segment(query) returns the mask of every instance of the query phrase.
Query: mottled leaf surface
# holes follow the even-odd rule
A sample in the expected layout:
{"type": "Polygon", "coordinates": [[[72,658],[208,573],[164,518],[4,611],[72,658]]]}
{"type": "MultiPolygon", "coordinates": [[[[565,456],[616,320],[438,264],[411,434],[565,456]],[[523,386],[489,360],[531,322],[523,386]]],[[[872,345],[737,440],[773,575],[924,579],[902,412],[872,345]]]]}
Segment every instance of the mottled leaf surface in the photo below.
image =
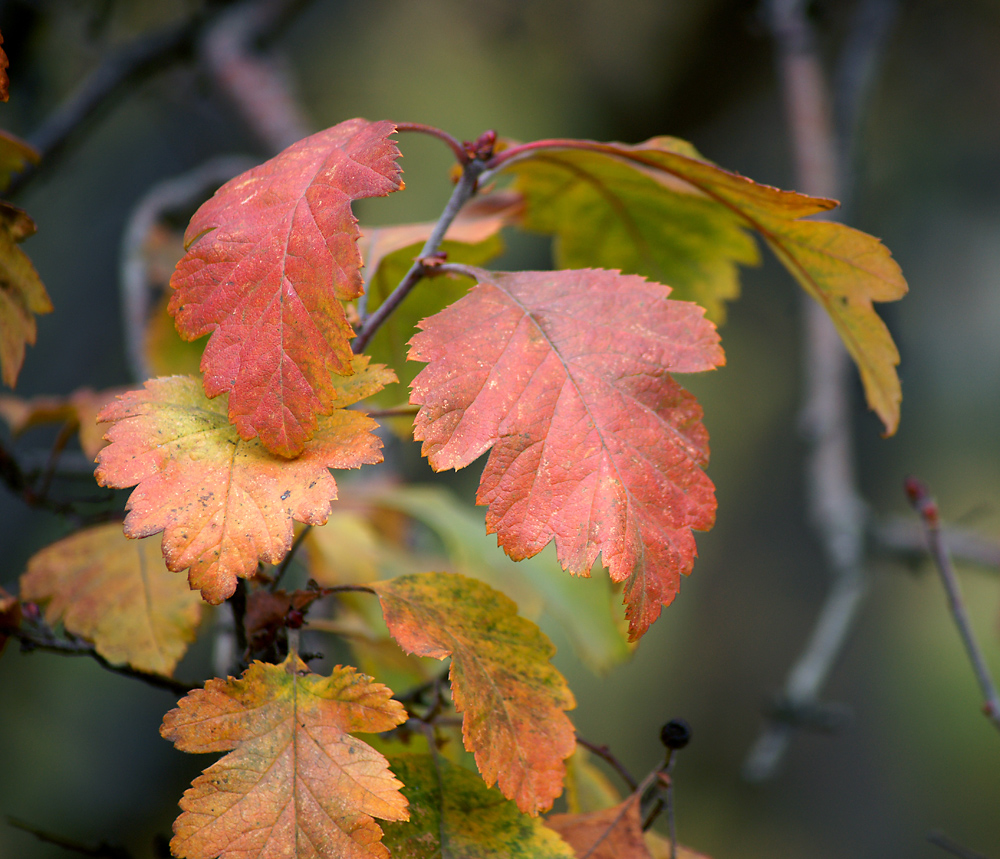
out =
{"type": "Polygon", "coordinates": [[[92,642],[98,653],[114,664],[127,664],[139,670],[170,676],[194,637],[201,618],[201,599],[183,580],[167,571],[156,540],[127,540],[118,523],[106,523],[80,531],[42,549],[31,558],[21,581],[21,597],[44,605],[46,621],[51,625],[62,623],[66,630],[92,642]]]}
{"type": "Polygon", "coordinates": [[[407,804],[384,756],[350,734],[388,731],[407,719],[403,706],[391,698],[391,690],[349,667],[336,666],[329,677],[313,674],[297,655],[291,653],[281,666],[256,662],[238,679],[209,679],[204,689],[193,691],[164,717],[161,734],[181,750],[194,753],[230,752],[195,780],[180,802],[182,813],[174,823],[173,855],[187,859],[258,859],[265,856],[366,859],[388,859],[389,851],[381,844],[382,831],[374,819],[407,820],[407,804]]]}
{"type": "Polygon", "coordinates": [[[723,302],[737,293],[735,263],[753,263],[757,256],[742,228],[756,230],[804,289],[827,310],[860,372],[870,407],[879,415],[890,435],[898,425],[901,392],[896,369],[900,356],[886,327],[875,311],[872,303],[895,300],[906,294],[906,282],[887,248],[872,236],[833,222],[801,220],[834,207],[835,202],[761,185],[707,161],[685,142],[661,136],[635,146],[587,141],[552,141],[538,144],[504,165],[518,176],[516,186],[525,196],[524,226],[556,235],[556,261],[565,267],[602,266],[646,275],[678,288],[678,297],[697,300],[719,319],[723,302]]]}
{"type": "Polygon", "coordinates": [[[26,345],[34,345],[37,334],[36,315],[51,312],[53,308],[48,295],[33,265],[18,244],[36,231],[35,223],[24,211],[0,201],[0,377],[7,386],[14,387],[24,359],[26,345]]]}
{"type": "Polygon", "coordinates": [[[513,802],[503,798],[498,791],[486,787],[476,775],[449,762],[441,755],[396,755],[389,757],[392,770],[404,783],[403,793],[409,801],[410,821],[386,824],[384,842],[394,859],[573,859],[573,851],[539,820],[521,813],[513,802]]]}
{"type": "Polygon", "coordinates": [[[301,140],[267,162],[227,182],[196,212],[185,234],[186,253],[170,282],[174,290],[170,304],[179,332],[189,340],[211,333],[201,364],[208,397],[229,393],[229,417],[245,441],[258,436],[268,450],[286,456],[298,455],[317,426],[317,416],[336,409],[339,394],[331,374],[352,374],[351,329],[341,303],[362,294],[361,257],[356,244],[360,234],[350,203],[356,199],[385,195],[402,187],[395,144],[389,140],[394,124],[354,119],[301,140]]]}
{"type": "Polygon", "coordinates": [[[377,424],[359,412],[344,408],[394,380],[391,372],[358,356],[353,377],[337,377],[335,411],[324,417],[300,456],[289,461],[268,451],[259,439],[243,440],[228,420],[225,396],[209,401],[196,378],[178,376],[148,381],[142,391],[131,392],[102,410],[99,419],[114,424],[106,434],[111,443],[99,456],[96,476],[101,485],[125,488],[139,484],[129,499],[124,532],[131,537],[145,537],[163,531],[163,554],[171,571],[190,568],[189,581],[210,603],[219,603],[234,592],[237,578],[254,576],[259,559],[277,564],[291,548],[294,521],[319,525],[327,519],[338,490],[329,468],[352,468],[381,460],[381,441],[371,432],[377,424]]]}
{"type": "Polygon", "coordinates": [[[462,468],[491,448],[476,500],[489,506],[486,526],[513,559],[529,558],[554,539],[560,564],[575,574],[587,575],[599,553],[613,580],[623,582],[631,638],[639,638],[678,591],[680,576],[690,572],[697,551],[691,529],[706,530],[715,522],[715,489],[703,470],[708,460],[708,439],[699,404],[669,374],[709,370],[725,362],[716,331],[697,304],[668,300],[669,287],[609,271],[493,273],[472,269],[480,284],[464,298],[425,322],[412,342],[410,358],[430,363],[414,380],[410,401],[421,405],[413,430],[434,469],[462,468]]]}
{"type": "Polygon", "coordinates": [[[456,574],[428,573],[401,577],[371,585],[379,595],[389,631],[406,652],[441,659],[451,656],[450,679],[455,708],[463,714],[463,736],[466,748],[473,753],[486,785],[498,784],[503,795],[515,801],[520,810],[534,815],[549,808],[562,790],[566,759],[575,749],[574,728],[563,711],[576,706],[565,680],[549,661],[556,649],[534,624],[518,616],[515,603],[482,582],[456,574]]]}

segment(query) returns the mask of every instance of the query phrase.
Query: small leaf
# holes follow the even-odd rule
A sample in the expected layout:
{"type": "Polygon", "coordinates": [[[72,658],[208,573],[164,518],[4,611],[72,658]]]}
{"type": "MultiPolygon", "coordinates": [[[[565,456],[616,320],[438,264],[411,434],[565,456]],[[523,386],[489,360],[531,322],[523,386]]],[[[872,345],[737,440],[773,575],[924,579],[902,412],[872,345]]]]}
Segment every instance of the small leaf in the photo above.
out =
{"type": "Polygon", "coordinates": [[[288,457],[298,455],[317,426],[317,416],[337,409],[339,392],[330,374],[352,374],[351,330],[341,303],[362,293],[361,258],[356,242],[360,235],[350,202],[364,197],[383,196],[402,187],[397,164],[398,150],[388,138],[396,128],[390,123],[354,119],[303,139],[267,162],[227,182],[196,212],[184,236],[188,251],[171,280],[174,293],[169,306],[181,335],[190,340],[212,333],[201,362],[208,397],[229,393],[229,417],[245,441],[258,436],[269,451],[288,457]]]}
{"type": "Polygon", "coordinates": [[[335,411],[321,420],[317,432],[297,459],[286,460],[267,451],[259,440],[243,441],[228,420],[226,399],[207,400],[197,379],[178,376],[147,381],[144,390],[128,393],[102,411],[98,419],[116,424],[106,433],[111,445],[101,452],[95,474],[100,484],[121,489],[139,484],[129,499],[124,527],[127,537],[145,537],[163,531],[163,554],[171,571],[190,567],[189,581],[210,603],[220,603],[235,591],[237,577],[253,577],[259,560],[277,564],[292,547],[293,520],[309,524],[325,523],[338,492],[329,468],[351,468],[381,460],[381,441],[371,432],[377,424],[359,412],[344,408],[374,392],[394,378],[391,372],[361,356],[355,359],[355,376],[337,378],[335,411]]]}
{"type": "Polygon", "coordinates": [[[24,359],[25,345],[34,345],[37,334],[35,315],[51,312],[53,308],[48,295],[31,262],[17,244],[36,231],[34,222],[24,211],[0,201],[0,378],[9,388],[15,386],[24,359]]]}
{"type": "Polygon", "coordinates": [[[723,301],[737,296],[735,263],[755,263],[756,254],[742,228],[753,229],[763,238],[804,289],[826,309],[860,371],[869,406],[880,416],[890,436],[898,425],[901,390],[895,368],[899,361],[898,351],[872,303],[900,299],[908,290],[898,265],[878,239],[836,223],[800,220],[835,207],[836,202],[760,185],[703,159],[688,143],[660,136],[635,146],[587,141],[547,141],[536,145],[502,165],[517,176],[516,187],[525,195],[524,227],[557,235],[556,262],[565,267],[602,266],[642,274],[677,287],[678,297],[695,299],[720,320],[723,301]]]}
{"type": "Polygon", "coordinates": [[[462,468],[492,447],[480,484],[477,503],[488,504],[487,527],[514,560],[533,556],[554,538],[560,564],[575,574],[587,575],[600,552],[613,580],[624,583],[630,637],[637,640],[678,592],[680,575],[689,573],[697,551],[691,529],[706,530],[713,526],[716,504],[713,485],[703,470],[708,460],[708,440],[697,401],[674,381],[669,373],[706,371],[725,362],[716,331],[697,304],[668,300],[669,288],[637,277],[602,271],[495,273],[469,269],[480,282],[466,297],[420,325],[423,330],[413,338],[410,358],[430,363],[414,380],[410,401],[422,405],[413,428],[433,469],[462,468]]]}
{"type": "Polygon", "coordinates": [[[379,596],[388,630],[406,652],[441,659],[452,656],[450,675],[455,708],[464,714],[463,736],[466,749],[473,753],[486,785],[498,784],[503,794],[532,816],[550,807],[562,790],[566,759],[575,749],[575,731],[564,711],[576,705],[562,675],[548,662],[556,649],[534,624],[516,615],[516,604],[480,581],[458,575],[427,573],[372,584],[379,596]]]}
{"type": "Polygon", "coordinates": [[[93,642],[98,653],[113,664],[127,663],[138,670],[170,676],[195,635],[201,618],[201,599],[187,588],[185,582],[167,571],[156,541],[127,541],[117,523],[107,523],[80,531],[44,548],[30,559],[26,573],[21,577],[21,597],[44,604],[46,621],[51,625],[61,622],[67,631],[93,642]]]}
{"type": "Polygon", "coordinates": [[[536,859],[573,859],[573,851],[540,821],[521,813],[514,804],[484,785],[480,778],[436,755],[396,755],[389,758],[392,770],[405,784],[403,791],[409,802],[410,820],[406,823],[391,823],[386,826],[384,842],[394,859],[510,859],[515,856],[536,859]]]}
{"type": "Polygon", "coordinates": [[[405,708],[391,697],[391,690],[349,667],[336,666],[328,678],[312,674],[298,656],[291,653],[281,666],[254,662],[240,679],[209,680],[203,690],[194,690],[164,717],[161,734],[180,750],[193,753],[230,752],[196,779],[185,793],[170,845],[173,855],[187,859],[244,859],[267,856],[351,857],[355,859],[388,859],[389,853],[381,843],[382,831],[372,818],[407,820],[407,803],[383,756],[349,734],[388,731],[406,720],[405,708]]]}
{"type": "Polygon", "coordinates": [[[623,803],[604,810],[582,814],[556,814],[546,819],[546,825],[559,834],[574,849],[578,859],[586,856],[590,859],[653,859],[644,840],[638,797],[632,794],[623,803]]]}

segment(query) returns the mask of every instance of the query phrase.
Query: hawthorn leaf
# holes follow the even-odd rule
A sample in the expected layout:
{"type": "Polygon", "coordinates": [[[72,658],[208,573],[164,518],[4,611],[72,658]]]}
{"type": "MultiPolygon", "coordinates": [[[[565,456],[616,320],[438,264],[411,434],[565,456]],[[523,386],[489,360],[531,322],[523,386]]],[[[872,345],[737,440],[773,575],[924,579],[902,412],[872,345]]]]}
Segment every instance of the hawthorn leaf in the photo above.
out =
{"type": "MultiPolygon", "coordinates": [[[[407,342],[415,332],[418,321],[437,312],[466,293],[472,282],[464,278],[439,279],[415,289],[378,330],[365,351],[375,360],[396,368],[402,384],[409,385],[417,369],[406,362],[407,342]]],[[[520,197],[510,192],[499,192],[475,198],[464,207],[448,229],[441,247],[449,262],[482,265],[503,253],[504,245],[499,233],[502,227],[512,222],[520,208],[520,197]]],[[[436,225],[429,222],[376,228],[364,231],[359,246],[365,261],[367,308],[371,313],[380,306],[404,277],[436,225]]]]}
{"type": "Polygon", "coordinates": [[[225,396],[209,401],[196,378],[178,376],[149,380],[142,391],[130,392],[105,408],[97,418],[114,424],[105,435],[112,444],[100,452],[96,474],[99,484],[122,489],[137,485],[128,502],[124,528],[127,537],[145,537],[163,531],[162,549],[168,568],[176,572],[190,567],[189,582],[209,603],[218,604],[234,592],[238,577],[253,577],[261,560],[276,564],[290,551],[294,521],[321,525],[329,516],[338,488],[329,468],[350,468],[381,461],[381,441],[371,432],[377,424],[363,414],[344,408],[395,380],[392,372],[360,355],[354,362],[355,376],[336,377],[334,411],[321,419],[316,432],[297,459],[287,460],[268,451],[259,439],[243,440],[228,420],[225,396]]]}
{"type": "Polygon", "coordinates": [[[0,200],[0,378],[9,387],[14,388],[23,362],[26,345],[34,345],[37,334],[36,315],[52,312],[53,308],[49,297],[33,265],[17,244],[36,231],[35,224],[25,212],[0,200]]]}
{"type": "Polygon", "coordinates": [[[706,530],[713,526],[716,504],[713,485],[704,472],[710,454],[700,406],[669,374],[705,371],[725,363],[716,329],[698,305],[668,299],[669,286],[601,270],[501,273],[469,269],[480,283],[464,298],[424,322],[411,343],[410,359],[429,362],[412,384],[411,402],[421,405],[413,431],[434,470],[465,467],[491,447],[476,500],[487,506],[487,529],[515,561],[532,556],[554,539],[560,564],[574,574],[587,576],[599,553],[615,582],[623,582],[630,639],[637,640],[678,592],[680,576],[690,572],[697,551],[691,529],[706,530]]]}
{"type": "Polygon", "coordinates": [[[41,159],[40,153],[27,142],[5,130],[0,129],[0,190],[4,190],[8,187],[13,176],[21,172],[30,164],[37,165],[41,159]]]}
{"type": "Polygon", "coordinates": [[[92,642],[99,654],[113,664],[125,663],[141,671],[170,676],[195,637],[201,618],[201,600],[181,579],[167,572],[157,542],[126,540],[118,523],[106,523],[79,531],[42,549],[31,558],[21,581],[21,597],[44,605],[46,621],[51,625],[61,622],[67,631],[92,642]]]}
{"type": "Polygon", "coordinates": [[[245,441],[258,436],[269,451],[288,457],[299,455],[317,426],[317,415],[332,413],[340,395],[332,374],[352,374],[351,329],[341,303],[362,294],[361,257],[356,244],[360,234],[351,207],[352,200],[385,195],[403,187],[396,161],[399,152],[388,136],[396,131],[393,123],[353,119],[303,139],[265,163],[227,182],[195,214],[185,234],[186,253],[170,281],[174,290],[169,307],[181,336],[190,340],[212,333],[201,361],[206,393],[210,398],[229,393],[229,417],[245,441]]]}
{"type": "Polygon", "coordinates": [[[560,814],[552,815],[546,819],[546,825],[561,836],[573,849],[577,857],[592,859],[653,859],[644,839],[638,797],[633,794],[618,805],[598,811],[581,814],[560,814]]]}
{"type": "Polygon", "coordinates": [[[705,160],[689,143],[661,136],[634,146],[586,141],[544,141],[505,162],[503,168],[517,175],[515,186],[524,196],[523,227],[556,235],[555,256],[559,267],[601,266],[641,274],[672,285],[680,298],[691,298],[709,309],[710,316],[721,321],[724,301],[737,296],[736,264],[753,264],[758,257],[744,229],[756,230],[805,290],[826,309],[860,372],[869,405],[881,419],[889,436],[898,426],[901,391],[896,370],[900,357],[887,328],[875,311],[872,303],[900,299],[907,291],[906,282],[887,248],[874,237],[834,222],[801,220],[834,207],[837,202],[764,186],[705,160]]]}
{"type": "Polygon", "coordinates": [[[409,801],[410,821],[386,824],[384,842],[394,859],[508,859],[513,856],[531,859],[572,859],[574,852],[541,821],[520,812],[514,803],[505,799],[494,789],[487,788],[475,774],[451,763],[438,754],[402,754],[390,756],[390,767],[404,783],[403,793],[409,801]]]}
{"type": "Polygon", "coordinates": [[[370,585],[378,593],[389,632],[406,652],[441,659],[451,656],[450,674],[452,695],[456,709],[463,714],[463,738],[466,749],[473,753],[486,785],[497,783],[504,796],[515,801],[519,810],[534,815],[549,808],[562,790],[566,760],[576,746],[573,725],[563,711],[574,708],[576,703],[562,675],[549,663],[556,648],[532,622],[518,616],[516,604],[481,581],[456,574],[426,573],[400,577],[370,585]]]}
{"type": "Polygon", "coordinates": [[[389,851],[381,844],[382,830],[374,819],[407,820],[407,802],[383,755],[350,734],[389,731],[406,720],[405,708],[391,697],[391,690],[348,666],[336,666],[329,677],[313,674],[294,652],[280,666],[254,662],[240,678],[213,679],[181,700],[177,708],[165,714],[160,733],[180,750],[193,753],[230,752],[197,777],[182,798],[170,847],[174,855],[186,859],[248,859],[266,856],[345,857],[352,859],[388,859],[389,851]]]}

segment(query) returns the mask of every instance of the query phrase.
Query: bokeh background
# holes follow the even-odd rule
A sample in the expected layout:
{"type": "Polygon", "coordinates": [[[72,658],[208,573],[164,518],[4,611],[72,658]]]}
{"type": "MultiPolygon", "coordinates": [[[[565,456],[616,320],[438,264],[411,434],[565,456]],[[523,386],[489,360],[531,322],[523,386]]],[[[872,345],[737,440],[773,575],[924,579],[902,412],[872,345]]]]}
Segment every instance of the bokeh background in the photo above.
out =
{"type": "MultiPolygon", "coordinates": [[[[741,762],[762,724],[762,713],[809,632],[828,583],[817,543],[804,519],[802,445],[797,429],[800,383],[799,290],[772,259],[744,275],[744,291],[722,331],[729,365],[708,378],[689,381],[705,406],[719,500],[718,525],[700,538],[696,571],[627,664],[599,678],[580,665],[557,634],[558,662],[580,700],[573,719],[583,736],[612,748],[640,776],[660,761],[659,726],[673,716],[689,720],[695,737],[675,768],[677,826],[682,841],[716,859],[944,857],[925,835],[938,829],[980,853],[1000,858],[1000,737],[980,712],[981,699],[932,568],[873,554],[870,596],[826,694],[853,711],[851,725],[833,736],[801,733],[775,779],[753,786],[741,780],[741,762]]],[[[517,139],[569,136],[636,142],[661,133],[686,138],[715,162],[772,185],[795,187],[770,34],[754,0],[313,0],[300,6],[267,40],[266,49],[281,61],[309,123],[316,131],[352,116],[430,123],[470,140],[489,127],[517,139]]],[[[1000,4],[994,0],[904,0],[898,4],[856,140],[850,224],[882,238],[902,265],[912,291],[901,303],[881,309],[902,351],[903,413],[899,434],[883,440],[856,387],[859,472],[875,520],[906,514],[902,478],[915,472],[931,483],[946,519],[1000,539],[1000,396],[1000,4]]],[[[128,384],[118,285],[118,253],[129,212],[150,186],[219,154],[272,154],[214,85],[194,51],[130,87],[101,110],[13,200],[36,219],[40,231],[25,244],[57,308],[39,323],[38,345],[29,351],[17,393],[27,395],[128,384]]],[[[81,842],[116,841],[147,857],[154,832],[168,833],[179,795],[208,759],[180,754],[157,735],[159,720],[175,699],[85,661],[19,652],[10,644],[0,660],[0,813],[81,842]]],[[[28,137],[101,61],[133,38],[193,14],[194,0],[3,0],[0,19],[12,82],[10,103],[0,106],[0,126],[28,137]]],[[[407,193],[359,208],[362,217],[382,222],[435,218],[449,192],[447,151],[435,141],[409,134],[401,141],[407,193]]],[[[30,554],[65,531],[65,524],[0,492],[0,585],[13,590],[30,554]]],[[[960,568],[973,619],[994,672],[1000,676],[997,569],[960,568]]],[[[848,37],[858,0],[821,0],[810,7],[824,56],[832,68],[848,37]]],[[[68,855],[0,819],[0,858],[46,859],[68,855]]],[[[513,240],[510,265],[546,265],[545,242],[513,240]]],[[[472,502],[473,474],[456,483],[472,502]]],[[[38,448],[38,435],[17,449],[38,448]]]]}

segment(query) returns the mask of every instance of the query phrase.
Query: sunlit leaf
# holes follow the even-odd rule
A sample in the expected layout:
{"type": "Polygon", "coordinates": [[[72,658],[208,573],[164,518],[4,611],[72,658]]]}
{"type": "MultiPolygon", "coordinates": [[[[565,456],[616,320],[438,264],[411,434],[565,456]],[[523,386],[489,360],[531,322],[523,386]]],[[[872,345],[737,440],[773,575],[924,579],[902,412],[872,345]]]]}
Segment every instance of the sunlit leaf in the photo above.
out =
{"type": "Polygon", "coordinates": [[[706,530],[715,522],[715,490],[703,469],[708,460],[708,440],[699,404],[670,375],[711,369],[725,362],[716,331],[697,304],[668,300],[669,288],[637,277],[602,271],[494,273],[471,269],[480,284],[461,300],[421,324],[422,331],[413,339],[410,358],[430,363],[414,380],[410,401],[422,405],[413,428],[433,469],[462,468],[491,448],[476,500],[489,506],[486,526],[513,559],[529,558],[554,539],[560,564],[573,573],[587,575],[599,553],[613,580],[623,582],[631,639],[639,638],[678,592],[680,576],[690,572],[697,551],[691,529],[706,530]]]}
{"type": "Polygon", "coordinates": [[[361,259],[356,243],[360,235],[350,202],[364,197],[383,196],[402,187],[396,160],[399,153],[389,136],[396,129],[392,123],[354,119],[301,140],[267,162],[229,181],[196,212],[184,236],[188,251],[170,282],[175,291],[169,304],[180,333],[189,340],[212,333],[201,362],[208,397],[229,393],[229,417],[245,441],[258,436],[268,450],[288,457],[298,455],[317,426],[317,416],[337,409],[340,394],[332,374],[352,374],[351,329],[341,303],[362,294],[361,259]]]}
{"type": "Polygon", "coordinates": [[[93,642],[97,652],[113,664],[126,663],[139,670],[170,676],[194,637],[201,618],[201,600],[183,580],[167,571],[157,541],[126,540],[118,523],[106,523],[74,533],[33,555],[21,580],[21,597],[43,604],[48,624],[62,623],[67,631],[93,642]]]}
{"type": "Polygon", "coordinates": [[[316,675],[293,653],[280,666],[255,662],[239,679],[209,680],[204,689],[193,691],[165,716],[160,733],[182,751],[195,753],[230,752],[195,780],[180,802],[183,812],[175,822],[171,852],[185,859],[244,859],[269,856],[368,859],[388,859],[389,853],[381,843],[382,831],[374,819],[407,820],[407,804],[384,756],[350,734],[388,731],[407,719],[403,706],[391,698],[391,690],[349,667],[336,666],[329,677],[316,675]]]}
{"type": "Polygon", "coordinates": [[[226,397],[208,400],[197,379],[179,376],[147,381],[145,389],[127,394],[101,411],[100,420],[115,423],[106,434],[112,444],[100,453],[96,475],[100,484],[123,489],[138,484],[128,503],[125,532],[129,537],[145,537],[163,531],[163,552],[170,570],[190,569],[189,581],[209,602],[219,603],[234,592],[237,578],[254,576],[260,559],[275,564],[284,558],[292,545],[293,521],[316,525],[326,521],[338,489],[329,468],[351,468],[381,460],[381,442],[372,432],[376,423],[362,414],[345,408],[394,380],[391,372],[360,355],[355,361],[355,376],[337,377],[335,411],[321,418],[317,431],[300,456],[289,461],[266,450],[259,439],[243,441],[228,420],[226,397]]]}
{"type": "Polygon", "coordinates": [[[573,726],[563,711],[576,705],[562,675],[548,662],[556,649],[534,624],[517,615],[517,606],[502,594],[475,579],[453,574],[427,573],[372,584],[380,598],[386,623],[392,635],[407,652],[442,659],[451,656],[450,679],[455,708],[464,714],[463,735],[466,748],[473,753],[486,785],[499,784],[501,792],[523,811],[534,815],[549,808],[562,790],[566,759],[576,745],[573,726]]]}

